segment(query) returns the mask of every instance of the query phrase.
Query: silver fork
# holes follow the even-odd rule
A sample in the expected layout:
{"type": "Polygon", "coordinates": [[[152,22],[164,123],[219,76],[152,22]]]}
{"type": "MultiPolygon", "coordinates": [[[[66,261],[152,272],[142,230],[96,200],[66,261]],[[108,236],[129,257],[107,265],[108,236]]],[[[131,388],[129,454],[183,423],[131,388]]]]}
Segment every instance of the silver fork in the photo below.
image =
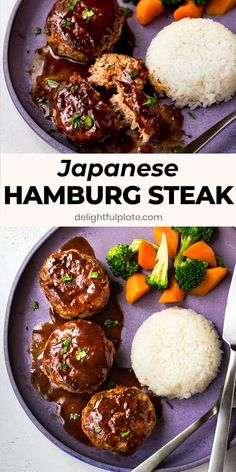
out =
{"type": "MultiPolygon", "coordinates": [[[[220,398],[215,405],[206,413],[201,417],[189,426],[182,432],[170,441],[164,446],[151,456],[134,469],[132,472],[150,472],[154,471],[157,466],[162,462],[178,447],[195,431],[202,425],[211,418],[215,416],[219,412],[220,398]]],[[[234,397],[233,408],[236,408],[236,391],[235,389],[234,397]]]]}
{"type": "Polygon", "coordinates": [[[196,153],[201,150],[201,149],[224,129],[234,121],[236,120],[236,110],[228,115],[209,129],[193,141],[188,144],[183,150],[182,152],[185,153],[196,153]]]}

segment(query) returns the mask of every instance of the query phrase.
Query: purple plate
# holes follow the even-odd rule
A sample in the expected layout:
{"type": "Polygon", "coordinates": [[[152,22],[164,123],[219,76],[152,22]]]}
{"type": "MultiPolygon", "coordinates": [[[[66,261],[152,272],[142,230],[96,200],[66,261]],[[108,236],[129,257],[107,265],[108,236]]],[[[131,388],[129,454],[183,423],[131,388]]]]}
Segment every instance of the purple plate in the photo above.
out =
{"type": "MultiPolygon", "coordinates": [[[[55,414],[55,404],[49,403],[42,399],[32,386],[30,380],[30,357],[28,351],[34,326],[38,323],[49,319],[48,303],[40,288],[38,280],[38,272],[45,258],[52,252],[60,248],[62,244],[76,235],[84,236],[95,250],[96,256],[104,262],[107,249],[118,242],[128,242],[137,236],[152,240],[152,228],[79,228],[61,228],[49,232],[40,240],[27,257],[16,276],[9,299],[6,316],[5,329],[5,353],[8,372],[14,391],[24,410],[41,432],[55,444],[74,457],[107,470],[123,472],[131,470],[208,410],[218,398],[224,379],[227,361],[227,352],[223,357],[220,373],[205,392],[187,400],[171,400],[173,409],[163,400],[163,415],[162,420],[146,443],[132,455],[127,457],[89,447],[77,441],[64,430],[59,419],[55,414]],[[41,308],[33,312],[31,306],[34,300],[38,300],[41,308]]],[[[229,270],[229,274],[213,292],[202,298],[188,296],[182,306],[194,309],[214,322],[218,331],[222,333],[225,306],[233,268],[236,262],[236,231],[231,228],[219,228],[213,244],[216,253],[222,256],[229,270]]],[[[205,462],[210,454],[214,434],[215,422],[213,418],[207,422],[167,459],[160,470],[164,472],[182,471],[205,462]]],[[[140,324],[151,314],[166,307],[157,303],[159,294],[152,291],[131,307],[124,301],[124,294],[120,294],[120,302],[125,318],[121,344],[118,353],[118,361],[120,365],[128,367],[130,363],[130,350],[133,337],[140,324]]],[[[230,434],[230,446],[236,445],[236,411],[233,411],[230,434]]]]}
{"type": "MultiPolygon", "coordinates": [[[[36,49],[44,45],[46,41],[44,34],[35,37],[34,33],[35,27],[41,27],[43,32],[46,17],[55,0],[41,0],[37,2],[30,0],[18,0],[12,13],[7,30],[4,51],[4,69],[7,86],[12,99],[19,112],[32,129],[48,143],[60,152],[77,152],[75,145],[68,140],[63,134],[59,132],[49,120],[45,119],[39,109],[33,103],[30,95],[31,85],[31,78],[28,72],[31,68],[33,55],[36,49]]],[[[188,115],[188,110],[184,110],[185,120],[184,128],[186,133],[192,135],[192,140],[225,116],[236,109],[236,96],[228,102],[205,109],[198,109],[194,112],[196,120],[188,115]]],[[[147,48],[151,40],[161,29],[172,21],[172,17],[168,15],[163,15],[146,27],[141,26],[134,17],[128,21],[136,37],[136,47],[134,51],[135,56],[145,58],[147,48]]],[[[226,152],[231,153],[236,152],[236,125],[235,122],[202,150],[211,154],[212,152],[221,153],[226,152]]],[[[221,18],[214,18],[229,28],[236,34],[236,7],[221,18]]],[[[186,144],[191,139],[186,138],[186,144]]]]}

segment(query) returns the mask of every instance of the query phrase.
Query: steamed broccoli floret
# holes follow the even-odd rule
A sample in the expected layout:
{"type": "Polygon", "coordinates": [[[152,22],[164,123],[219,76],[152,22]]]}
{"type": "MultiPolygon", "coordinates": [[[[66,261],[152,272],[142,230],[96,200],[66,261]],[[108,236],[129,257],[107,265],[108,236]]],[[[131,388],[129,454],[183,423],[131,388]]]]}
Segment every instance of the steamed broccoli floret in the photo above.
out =
{"type": "Polygon", "coordinates": [[[180,242],[179,249],[174,261],[174,267],[177,267],[182,262],[184,258],[183,253],[187,248],[198,241],[202,240],[206,242],[209,242],[213,236],[214,228],[210,227],[174,227],[172,228],[180,233],[180,242]]]}
{"type": "Polygon", "coordinates": [[[168,285],[168,249],[166,237],[164,233],[163,233],[161,242],[158,253],[158,260],[150,276],[147,277],[146,280],[147,283],[150,287],[158,289],[166,289],[168,285]]]}
{"type": "Polygon", "coordinates": [[[195,4],[200,7],[203,6],[207,4],[209,0],[195,0],[195,4]]]}
{"type": "MultiPolygon", "coordinates": [[[[140,239],[135,239],[130,245],[124,244],[118,244],[114,247],[110,248],[106,255],[106,260],[111,269],[113,274],[118,277],[119,276],[126,280],[131,275],[139,270],[139,266],[137,262],[134,258],[135,254],[137,254],[141,243],[144,240],[140,239]]],[[[158,247],[156,244],[146,241],[151,245],[158,251],[158,247]]]]}
{"type": "Polygon", "coordinates": [[[167,9],[168,8],[174,10],[172,9],[176,9],[185,2],[184,1],[184,0],[162,0],[162,2],[163,6],[167,9]]]}
{"type": "Polygon", "coordinates": [[[194,288],[198,286],[202,282],[206,272],[207,263],[197,259],[186,259],[186,261],[183,261],[176,269],[175,273],[177,282],[179,286],[182,290],[189,291],[194,288]]]}

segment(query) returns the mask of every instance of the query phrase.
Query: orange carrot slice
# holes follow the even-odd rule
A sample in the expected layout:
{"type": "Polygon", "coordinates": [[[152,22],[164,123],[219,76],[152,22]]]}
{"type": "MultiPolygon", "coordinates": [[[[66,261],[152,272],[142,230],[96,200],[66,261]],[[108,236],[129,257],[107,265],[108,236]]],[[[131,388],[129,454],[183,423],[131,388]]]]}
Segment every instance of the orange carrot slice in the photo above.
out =
{"type": "Polygon", "coordinates": [[[137,19],[142,25],[146,25],[149,23],[164,12],[164,8],[161,0],[140,0],[136,7],[136,15],[137,19]]]}
{"type": "Polygon", "coordinates": [[[236,0],[211,0],[207,3],[206,7],[206,11],[207,15],[214,16],[221,16],[223,15],[231,9],[236,6],[236,0]]]}
{"type": "Polygon", "coordinates": [[[176,9],[173,15],[175,20],[178,21],[184,18],[199,18],[202,16],[204,9],[204,7],[200,7],[196,5],[193,1],[187,1],[187,3],[183,5],[182,5],[176,9]]]}
{"type": "Polygon", "coordinates": [[[190,294],[198,296],[203,296],[205,295],[216,287],[222,280],[226,275],[227,273],[227,268],[223,267],[214,267],[216,268],[211,268],[206,270],[206,273],[204,278],[200,285],[189,292],[190,294]]]}
{"type": "Polygon", "coordinates": [[[150,290],[150,288],[146,282],[146,275],[141,273],[136,273],[127,278],[126,285],[126,299],[128,303],[132,304],[135,302],[144,295],[150,290]]]}
{"type": "Polygon", "coordinates": [[[150,244],[143,240],[141,243],[138,254],[138,263],[143,269],[147,270],[151,270],[154,268],[156,261],[157,253],[156,251],[150,244]]]}
{"type": "Polygon", "coordinates": [[[214,251],[213,250],[207,243],[203,241],[199,241],[194,244],[184,251],[183,254],[186,257],[193,259],[198,259],[203,261],[206,262],[213,267],[217,267],[217,262],[214,251]]]}
{"type": "Polygon", "coordinates": [[[181,302],[185,299],[186,292],[180,288],[174,276],[170,281],[170,285],[168,288],[164,290],[159,300],[159,303],[172,303],[181,302]]]}
{"type": "Polygon", "coordinates": [[[164,232],[166,236],[168,249],[168,255],[170,259],[174,259],[176,255],[178,249],[179,241],[179,236],[178,232],[174,230],[170,227],[154,227],[154,238],[158,245],[160,245],[162,237],[162,233],[164,232]]]}

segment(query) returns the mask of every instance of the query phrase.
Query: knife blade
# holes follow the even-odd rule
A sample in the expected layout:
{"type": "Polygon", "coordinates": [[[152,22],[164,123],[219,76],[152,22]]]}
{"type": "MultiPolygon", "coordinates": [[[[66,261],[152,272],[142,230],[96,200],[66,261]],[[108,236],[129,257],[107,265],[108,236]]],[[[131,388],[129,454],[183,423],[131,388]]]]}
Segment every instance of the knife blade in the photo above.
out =
{"type": "Polygon", "coordinates": [[[231,345],[236,345],[236,265],[235,267],[230,287],[229,291],[228,296],[225,314],[223,333],[223,339],[229,343],[231,345]]]}

